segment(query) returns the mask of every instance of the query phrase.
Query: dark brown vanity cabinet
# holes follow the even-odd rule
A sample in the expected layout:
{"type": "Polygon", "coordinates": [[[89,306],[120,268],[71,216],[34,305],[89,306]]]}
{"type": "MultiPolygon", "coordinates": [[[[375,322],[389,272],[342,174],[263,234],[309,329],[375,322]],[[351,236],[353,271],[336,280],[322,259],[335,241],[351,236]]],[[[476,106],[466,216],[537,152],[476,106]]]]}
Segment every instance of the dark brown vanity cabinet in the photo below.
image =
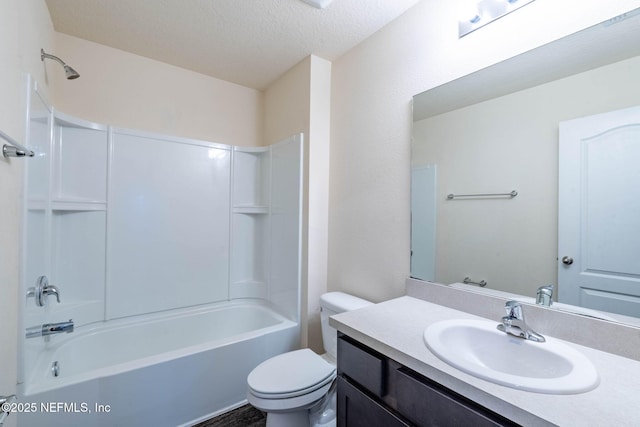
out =
{"type": "Polygon", "coordinates": [[[338,427],[453,426],[467,427],[504,426],[514,426],[518,425],[499,415],[365,346],[359,342],[339,332],[338,337],[338,378],[337,423],[338,427]]]}

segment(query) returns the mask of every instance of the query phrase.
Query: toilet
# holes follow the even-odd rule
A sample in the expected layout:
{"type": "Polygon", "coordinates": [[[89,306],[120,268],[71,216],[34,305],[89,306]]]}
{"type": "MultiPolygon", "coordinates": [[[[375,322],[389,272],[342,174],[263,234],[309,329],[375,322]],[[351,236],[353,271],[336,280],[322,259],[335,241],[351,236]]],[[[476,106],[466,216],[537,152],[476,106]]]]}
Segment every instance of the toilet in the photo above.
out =
{"type": "Polygon", "coordinates": [[[373,303],[342,292],[330,292],[322,295],[320,299],[321,313],[321,327],[325,354],[319,355],[309,349],[297,350],[278,355],[263,362],[251,371],[247,378],[248,388],[247,396],[248,402],[256,408],[267,413],[267,427],[326,427],[335,426],[335,387],[332,386],[336,377],[337,331],[328,324],[331,315],[364,307],[373,303]]]}

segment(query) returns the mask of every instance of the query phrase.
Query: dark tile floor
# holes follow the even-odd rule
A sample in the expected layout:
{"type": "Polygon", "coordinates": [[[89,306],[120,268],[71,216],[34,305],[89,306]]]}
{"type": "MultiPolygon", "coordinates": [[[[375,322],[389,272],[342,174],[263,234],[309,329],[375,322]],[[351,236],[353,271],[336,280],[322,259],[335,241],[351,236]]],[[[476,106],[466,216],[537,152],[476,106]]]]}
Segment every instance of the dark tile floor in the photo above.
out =
{"type": "Polygon", "coordinates": [[[193,427],[265,427],[266,423],[266,414],[265,414],[248,404],[232,411],[198,424],[193,427]]]}

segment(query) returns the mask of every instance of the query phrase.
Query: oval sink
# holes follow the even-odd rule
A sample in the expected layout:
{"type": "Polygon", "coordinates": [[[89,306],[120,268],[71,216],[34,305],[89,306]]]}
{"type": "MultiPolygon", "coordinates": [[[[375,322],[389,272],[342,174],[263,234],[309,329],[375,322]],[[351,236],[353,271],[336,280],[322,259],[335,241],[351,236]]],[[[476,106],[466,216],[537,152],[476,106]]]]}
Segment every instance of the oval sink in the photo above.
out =
{"type": "Polygon", "coordinates": [[[535,342],[514,337],[496,329],[497,322],[478,320],[457,319],[437,322],[425,329],[424,340],[427,346],[437,357],[454,367],[474,376],[499,384],[517,389],[534,392],[552,394],[575,394],[589,391],[598,386],[599,379],[596,369],[588,358],[573,348],[548,336],[545,343],[535,342]]]}

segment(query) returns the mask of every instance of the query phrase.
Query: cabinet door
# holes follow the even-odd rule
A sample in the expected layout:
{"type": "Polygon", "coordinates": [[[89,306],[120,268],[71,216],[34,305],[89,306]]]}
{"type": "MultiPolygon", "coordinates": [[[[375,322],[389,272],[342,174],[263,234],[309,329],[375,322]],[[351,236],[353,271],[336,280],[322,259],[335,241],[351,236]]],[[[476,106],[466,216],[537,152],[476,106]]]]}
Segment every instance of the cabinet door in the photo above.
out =
{"type": "Polygon", "coordinates": [[[381,355],[377,354],[372,350],[345,336],[341,336],[338,340],[337,345],[339,357],[338,358],[338,374],[344,373],[350,380],[374,395],[378,398],[382,398],[385,391],[385,383],[384,379],[385,369],[385,358],[381,355]]]}
{"type": "Polygon", "coordinates": [[[517,426],[513,422],[481,406],[406,368],[396,370],[397,388],[397,409],[409,420],[419,426],[458,426],[462,427],[471,426],[478,427],[501,426],[517,426]]]}
{"type": "Polygon", "coordinates": [[[398,417],[344,379],[338,376],[338,427],[393,427],[410,426],[398,417]]]}

